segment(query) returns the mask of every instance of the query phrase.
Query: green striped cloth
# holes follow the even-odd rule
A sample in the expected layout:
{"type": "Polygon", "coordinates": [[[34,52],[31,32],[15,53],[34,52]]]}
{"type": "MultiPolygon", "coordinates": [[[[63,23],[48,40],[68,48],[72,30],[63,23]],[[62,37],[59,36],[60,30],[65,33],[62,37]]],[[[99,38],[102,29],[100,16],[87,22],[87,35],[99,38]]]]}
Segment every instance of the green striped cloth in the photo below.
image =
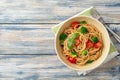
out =
{"type": "MultiPolygon", "coordinates": [[[[107,58],[104,62],[105,63],[113,58],[119,54],[117,50],[112,42],[112,40],[110,46],[109,54],[107,58]]],[[[94,16],[95,12],[93,12],[97,10],[93,7],[91,7],[81,12],[74,16],[73,17],[79,16],[81,15],[97,18],[95,17],[94,16]]],[[[59,28],[60,26],[61,28],[61,26],[66,20],[58,24],[53,27],[52,28],[53,33],[56,35],[56,33],[59,28]]],[[[80,75],[85,75],[93,70],[89,70],[91,71],[83,71],[85,72],[78,71],[76,72],[80,75]]],[[[70,19],[69,17],[68,21],[70,19]]],[[[98,13],[98,15],[99,15],[99,14],[98,13]]],[[[72,18],[72,17],[71,16],[71,18],[72,18]]]]}

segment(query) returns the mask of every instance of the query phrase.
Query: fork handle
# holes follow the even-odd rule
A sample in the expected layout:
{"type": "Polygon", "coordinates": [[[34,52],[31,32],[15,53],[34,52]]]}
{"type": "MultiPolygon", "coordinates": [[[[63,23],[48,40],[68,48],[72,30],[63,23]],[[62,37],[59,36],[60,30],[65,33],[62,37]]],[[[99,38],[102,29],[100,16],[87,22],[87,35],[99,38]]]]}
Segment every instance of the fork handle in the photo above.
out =
{"type": "Polygon", "coordinates": [[[117,40],[120,44],[120,37],[114,32],[106,25],[106,27],[113,35],[117,40]]]}

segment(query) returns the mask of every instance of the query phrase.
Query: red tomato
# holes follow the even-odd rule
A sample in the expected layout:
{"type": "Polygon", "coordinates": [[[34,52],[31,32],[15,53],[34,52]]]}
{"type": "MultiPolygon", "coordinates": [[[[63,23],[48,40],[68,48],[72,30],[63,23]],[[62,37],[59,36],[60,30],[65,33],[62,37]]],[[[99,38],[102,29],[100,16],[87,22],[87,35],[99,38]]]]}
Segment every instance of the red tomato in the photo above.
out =
{"type": "Polygon", "coordinates": [[[72,63],[76,63],[76,58],[74,56],[74,58],[69,56],[68,59],[68,61],[72,63]]]}
{"type": "Polygon", "coordinates": [[[94,42],[93,44],[91,40],[88,40],[86,43],[86,47],[91,48],[95,47],[94,46],[94,42]]]}
{"type": "Polygon", "coordinates": [[[99,48],[102,47],[102,42],[98,41],[100,42],[97,42],[94,46],[95,48],[99,48]]]}
{"type": "Polygon", "coordinates": [[[80,39],[78,37],[76,40],[75,46],[81,45],[80,44],[80,39]]]}
{"type": "Polygon", "coordinates": [[[74,28],[76,27],[77,28],[80,26],[80,22],[76,21],[75,21],[71,23],[71,27],[74,28]],[[76,25],[77,25],[78,26],[76,26],[76,25]]]}

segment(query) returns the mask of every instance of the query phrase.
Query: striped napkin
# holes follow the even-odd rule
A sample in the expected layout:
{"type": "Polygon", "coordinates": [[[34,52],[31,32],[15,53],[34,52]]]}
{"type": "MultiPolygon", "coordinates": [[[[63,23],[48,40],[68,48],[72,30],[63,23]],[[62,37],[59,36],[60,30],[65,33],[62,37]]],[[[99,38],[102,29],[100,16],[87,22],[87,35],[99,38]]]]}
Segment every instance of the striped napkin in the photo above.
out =
{"type": "MultiPolygon", "coordinates": [[[[82,15],[86,16],[93,17],[99,20],[100,16],[99,13],[95,13],[98,11],[93,7],[91,7],[83,11],[72,17],[71,18],[82,15]]],[[[109,61],[113,58],[119,54],[113,43],[114,41],[112,43],[112,39],[111,41],[110,48],[108,57],[106,59],[103,64],[109,61]]],[[[59,28],[60,26],[61,28],[61,26],[66,20],[62,22],[53,27],[52,26],[52,31],[53,31],[55,35],[56,33],[59,28]]],[[[91,71],[86,71],[80,72],[82,71],[77,71],[78,75],[85,75],[93,70],[89,70],[91,71]]],[[[105,26],[106,26],[103,22],[105,21],[101,21],[104,25],[105,26]]],[[[69,17],[68,21],[70,19],[69,17]]]]}

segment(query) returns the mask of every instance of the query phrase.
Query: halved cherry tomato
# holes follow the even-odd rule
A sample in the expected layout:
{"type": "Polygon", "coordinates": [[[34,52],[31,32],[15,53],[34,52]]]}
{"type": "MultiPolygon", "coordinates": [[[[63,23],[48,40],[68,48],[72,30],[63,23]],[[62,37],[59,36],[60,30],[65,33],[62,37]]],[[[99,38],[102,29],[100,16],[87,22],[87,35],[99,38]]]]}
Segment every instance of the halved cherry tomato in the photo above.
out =
{"type": "Polygon", "coordinates": [[[100,42],[98,42],[93,46],[96,48],[101,48],[102,46],[102,42],[98,41],[100,42]]]}
{"type": "Polygon", "coordinates": [[[71,23],[71,27],[74,28],[78,28],[80,26],[80,22],[76,21],[75,21],[71,23]]]}
{"type": "Polygon", "coordinates": [[[93,48],[94,47],[94,43],[91,43],[93,42],[89,39],[86,43],[86,47],[89,48],[93,48]]]}
{"type": "Polygon", "coordinates": [[[80,44],[80,39],[78,37],[76,40],[75,46],[81,45],[80,44]]]}
{"type": "Polygon", "coordinates": [[[70,57],[69,55],[68,60],[68,61],[72,63],[76,63],[76,58],[74,57],[70,57]]]}

